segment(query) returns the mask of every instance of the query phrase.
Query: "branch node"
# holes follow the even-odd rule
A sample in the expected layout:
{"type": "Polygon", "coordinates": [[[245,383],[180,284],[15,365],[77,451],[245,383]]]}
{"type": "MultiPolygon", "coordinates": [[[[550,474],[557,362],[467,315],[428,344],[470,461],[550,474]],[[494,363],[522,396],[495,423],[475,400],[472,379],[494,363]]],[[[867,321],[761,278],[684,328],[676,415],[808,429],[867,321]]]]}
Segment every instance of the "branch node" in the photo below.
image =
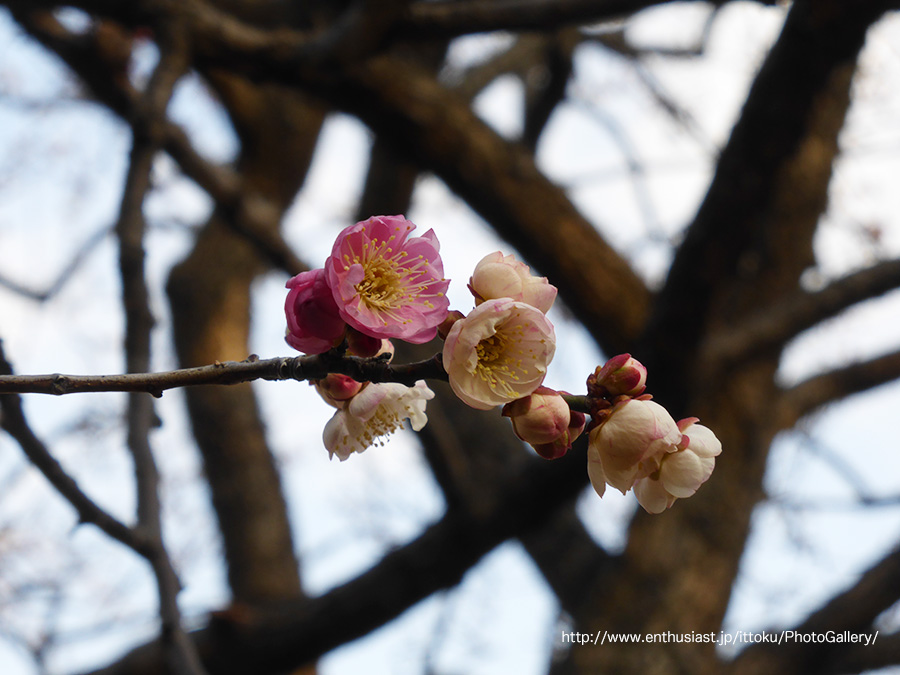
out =
{"type": "Polygon", "coordinates": [[[67,376],[58,373],[53,375],[50,387],[50,393],[59,396],[69,393],[70,381],[67,376]]]}

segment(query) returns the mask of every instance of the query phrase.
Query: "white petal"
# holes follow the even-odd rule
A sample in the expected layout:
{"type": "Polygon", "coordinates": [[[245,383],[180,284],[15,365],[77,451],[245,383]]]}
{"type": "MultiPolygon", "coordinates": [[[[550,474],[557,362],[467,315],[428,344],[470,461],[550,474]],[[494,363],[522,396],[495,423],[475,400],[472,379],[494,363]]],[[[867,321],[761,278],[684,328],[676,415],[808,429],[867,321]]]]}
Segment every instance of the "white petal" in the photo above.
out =
{"type": "Polygon", "coordinates": [[[690,439],[688,448],[700,457],[714,457],[719,455],[723,449],[720,441],[710,429],[700,424],[693,424],[684,430],[685,435],[690,439]]]}
{"type": "Polygon", "coordinates": [[[351,441],[350,434],[346,424],[346,413],[342,410],[338,410],[326,424],[323,433],[323,441],[326,448],[331,456],[337,455],[341,461],[346,460],[353,451],[350,441],[351,441]]]}
{"type": "Polygon", "coordinates": [[[606,483],[603,467],[598,454],[589,449],[587,455],[588,462],[587,467],[588,472],[591,483],[598,496],[602,497],[605,493],[606,483]]]}
{"type": "Polygon", "coordinates": [[[653,480],[649,478],[645,478],[636,482],[634,486],[634,493],[640,505],[648,512],[652,514],[658,514],[664,512],[674,501],[674,497],[668,493],[660,480],[653,480]]]}
{"type": "Polygon", "coordinates": [[[673,495],[680,498],[690,497],[710,476],[714,467],[714,459],[705,457],[700,457],[689,449],[664,457],[660,471],[660,481],[664,484],[667,491],[673,495]]]}

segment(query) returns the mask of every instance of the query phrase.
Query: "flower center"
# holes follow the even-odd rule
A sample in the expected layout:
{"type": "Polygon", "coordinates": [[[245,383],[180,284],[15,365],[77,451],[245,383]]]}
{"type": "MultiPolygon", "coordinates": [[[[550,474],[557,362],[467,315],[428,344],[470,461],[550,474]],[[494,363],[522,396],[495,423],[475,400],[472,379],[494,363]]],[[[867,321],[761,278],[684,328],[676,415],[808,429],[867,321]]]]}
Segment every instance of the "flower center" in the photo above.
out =
{"type": "Polygon", "coordinates": [[[429,260],[423,255],[411,257],[406,250],[394,248],[397,237],[393,235],[386,240],[371,239],[362,242],[361,250],[344,253],[344,270],[348,270],[352,264],[363,266],[364,278],[354,286],[360,301],[370,310],[379,314],[382,322],[387,326],[387,319],[401,323],[410,322],[403,315],[404,307],[413,304],[420,304],[429,309],[434,307],[431,298],[444,296],[442,292],[434,292],[431,287],[443,281],[432,276],[429,260]]]}
{"type": "Polygon", "coordinates": [[[518,381],[521,377],[514,371],[517,369],[521,370],[521,360],[513,360],[510,356],[510,337],[502,332],[498,332],[481,340],[475,348],[478,360],[474,371],[493,391],[499,389],[506,395],[513,395],[515,391],[509,381],[518,381]]]}
{"type": "Polygon", "coordinates": [[[377,309],[396,308],[403,296],[403,275],[397,268],[395,261],[379,257],[363,262],[364,272],[364,279],[354,286],[361,298],[367,306],[377,309]]]}
{"type": "Polygon", "coordinates": [[[476,347],[476,351],[479,364],[483,364],[486,366],[500,359],[506,346],[507,340],[506,336],[500,333],[496,333],[481,340],[476,347]]]}

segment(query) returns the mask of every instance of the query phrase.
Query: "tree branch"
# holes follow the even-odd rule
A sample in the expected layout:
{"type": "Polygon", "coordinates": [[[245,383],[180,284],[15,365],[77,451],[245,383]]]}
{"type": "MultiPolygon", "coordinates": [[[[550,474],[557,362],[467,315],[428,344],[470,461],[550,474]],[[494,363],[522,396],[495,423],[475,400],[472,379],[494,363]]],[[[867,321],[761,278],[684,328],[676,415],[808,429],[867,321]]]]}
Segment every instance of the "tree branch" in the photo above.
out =
{"type": "Polygon", "coordinates": [[[543,274],[553,279],[566,303],[606,349],[613,352],[624,351],[643,326],[650,298],[647,288],[630,267],[575,208],[562,189],[552,183],[536,168],[532,155],[519,145],[507,142],[476,117],[466,103],[421,70],[393,59],[377,58],[355,68],[345,76],[327,83],[319,77],[309,82],[331,102],[359,116],[367,124],[426,169],[433,170],[543,274]]]}
{"type": "Polygon", "coordinates": [[[856,363],[812,377],[784,391],[780,396],[780,401],[775,407],[778,411],[778,428],[785,429],[792,427],[799,419],[824,405],[892,381],[900,377],[900,350],[869,360],[856,363]]]}
{"type": "MultiPolygon", "coordinates": [[[[804,634],[824,634],[828,631],[874,632],[872,624],[876,617],[900,599],[900,549],[895,549],[862,575],[854,586],[833,598],[792,630],[804,634]]],[[[840,660],[844,651],[852,643],[795,642],[789,644],[775,645],[767,643],[754,644],[743,651],[733,662],[729,671],[733,675],[739,675],[763,672],[775,674],[791,674],[847,672],[840,668],[833,668],[840,660]]]]}
{"type": "MultiPolygon", "coordinates": [[[[192,633],[211,675],[274,674],[308,663],[339,645],[368,633],[434,592],[457,584],[466,570],[501,542],[539,528],[560,505],[569,502],[587,482],[583,453],[578,452],[551,463],[535,459],[502,484],[495,486],[497,503],[504,505],[488,513],[454,512],[426,530],[417,540],[388,554],[372,570],[318,598],[283,604],[280,610],[269,613],[236,607],[219,615],[210,626],[192,633]]],[[[148,675],[159,672],[159,643],[151,643],[133,651],[109,667],[94,672],[90,675],[148,675]]]]}
{"type": "Polygon", "coordinates": [[[719,367],[727,367],[772,348],[779,348],[801,332],[835,315],[853,305],[900,287],[900,259],[886,261],[839,279],[817,292],[798,291],[781,299],[774,305],[747,318],[734,326],[730,326],[710,335],[701,349],[703,358],[719,367]]]}
{"type": "Polygon", "coordinates": [[[340,76],[309,66],[293,51],[298,37],[291,31],[260,31],[195,0],[174,4],[158,0],[159,4],[190,23],[193,47],[203,65],[231,67],[236,71],[309,89],[357,116],[428,169],[433,170],[474,207],[542,273],[553,278],[567,303],[608,351],[624,351],[643,326],[649,303],[649,293],[644,283],[575,208],[561,189],[551,183],[535,166],[532,155],[518,145],[506,142],[481,121],[460,98],[445,90],[432,76],[396,59],[380,57],[351,68],[340,76]]]}
{"type": "Polygon", "coordinates": [[[111,227],[105,225],[85,240],[69,261],[44,290],[36,290],[0,275],[0,285],[17,294],[40,303],[44,302],[52,298],[65,288],[66,284],[89,257],[90,253],[101,244],[110,233],[111,227]]]}
{"type": "Polygon", "coordinates": [[[143,392],[158,397],[166,390],[188,386],[211,385],[230,385],[262,379],[271,381],[288,380],[300,381],[321,379],[329,373],[342,373],[359,381],[382,382],[395,382],[411,386],[419,379],[448,380],[438,355],[430,359],[416,363],[393,365],[378,359],[370,359],[326,353],[314,356],[301,356],[260,360],[254,354],[240,362],[223,362],[212,365],[153,373],[134,373],[114,375],[68,375],[60,374],[34,375],[0,375],[0,394],[13,393],[31,393],[60,395],[77,393],[118,392],[143,392]]]}
{"type": "MultiPolygon", "coordinates": [[[[151,332],[154,321],[150,308],[145,274],[143,238],[146,226],[143,214],[143,204],[150,187],[152,165],[160,146],[163,133],[162,122],[175,85],[188,67],[187,38],[178,25],[167,24],[160,29],[160,59],[131,118],[133,142],[119,217],[115,230],[119,241],[119,264],[126,321],[125,340],[126,365],[129,374],[149,370],[151,351],[151,332]]],[[[145,554],[157,581],[161,627],[161,639],[173,672],[182,675],[201,675],[204,671],[193,644],[183,630],[177,599],[181,586],[163,541],[159,489],[159,475],[150,444],[149,436],[155,417],[152,400],[144,394],[132,393],[128,399],[128,423],[127,444],[133,458],[137,495],[138,529],[146,535],[148,546],[145,554]]]]}
{"type": "MultiPolygon", "coordinates": [[[[187,135],[180,126],[165,118],[160,120],[163,148],[178,164],[184,173],[206,191],[228,217],[224,219],[227,224],[254,245],[269,262],[292,276],[307,269],[272,224],[280,219],[281,211],[262,195],[247,188],[241,176],[229,166],[212,164],[196,151],[187,135]]],[[[125,78],[116,78],[103,58],[108,41],[126,39],[115,35],[117,29],[113,28],[84,36],[70,33],[52,16],[35,12],[30,8],[20,9],[12,5],[13,15],[22,27],[39,42],[58,55],[87,86],[94,97],[125,120],[133,119],[138,103],[138,95],[125,78]]]]}
{"type": "MultiPolygon", "coordinates": [[[[0,395],[0,426],[17,441],[28,458],[62,496],[75,508],[81,522],[94,524],[111,538],[140,553],[146,550],[146,543],[141,536],[100,507],[82,491],[75,481],[69,476],[43,443],[33,432],[25,418],[19,395],[5,392],[0,395]]],[[[14,377],[12,367],[5,355],[0,340],[0,378],[14,377]]]]}
{"type": "Polygon", "coordinates": [[[534,30],[542,32],[581,23],[595,23],[621,18],[651,6],[668,3],[669,0],[463,0],[458,2],[446,3],[418,2],[412,4],[405,19],[398,23],[397,30],[407,32],[419,38],[449,37],[472,33],[495,31],[515,31],[534,30]]]}
{"type": "Polygon", "coordinates": [[[823,663],[821,669],[816,675],[846,675],[874,671],[900,664],[900,634],[892,634],[884,635],[879,633],[876,642],[866,645],[861,643],[845,645],[840,655],[823,663]]]}
{"type": "Polygon", "coordinates": [[[662,401],[677,401],[678,392],[664,390],[670,384],[710,380],[710,373],[686,372],[684,368],[694,368],[704,334],[714,326],[732,322],[743,312],[760,311],[779,295],[795,290],[800,274],[813,260],[811,238],[825,205],[833,158],[838,150],[837,138],[849,104],[851,77],[869,28],[887,9],[889,4],[883,0],[866,0],[851,7],[835,1],[793,2],[783,28],[752,85],[741,114],[720,157],[710,188],[678,249],[646,330],[647,349],[655,359],[646,365],[664,385],[656,391],[662,401]]]}

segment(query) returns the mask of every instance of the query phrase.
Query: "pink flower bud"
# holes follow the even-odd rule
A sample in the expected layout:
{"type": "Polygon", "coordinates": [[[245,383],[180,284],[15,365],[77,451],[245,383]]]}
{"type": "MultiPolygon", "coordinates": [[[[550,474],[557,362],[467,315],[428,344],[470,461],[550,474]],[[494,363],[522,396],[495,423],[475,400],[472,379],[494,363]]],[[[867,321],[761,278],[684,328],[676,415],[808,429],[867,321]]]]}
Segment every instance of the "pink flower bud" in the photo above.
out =
{"type": "Polygon", "coordinates": [[[366,383],[361,383],[345,375],[336,373],[329,373],[325,378],[313,382],[317,391],[324,400],[330,405],[339,409],[343,407],[344,402],[350,399],[362,390],[366,383]]]}
{"type": "Polygon", "coordinates": [[[614,397],[622,395],[636,397],[642,394],[646,387],[647,370],[641,363],[626,353],[618,355],[608,360],[603,367],[598,367],[588,381],[589,393],[603,397],[614,397]]]}
{"type": "Polygon", "coordinates": [[[570,421],[566,431],[551,443],[535,445],[532,446],[538,454],[545,459],[551,460],[563,457],[571,447],[573,442],[579,437],[585,427],[586,419],[584,413],[575,411],[571,411],[570,421]]]}
{"type": "Polygon", "coordinates": [[[366,335],[349,326],[347,332],[348,352],[349,354],[366,358],[375,356],[381,350],[384,340],[366,335]]]}
{"type": "Polygon", "coordinates": [[[286,340],[291,347],[308,354],[317,354],[325,352],[338,345],[343,341],[347,326],[340,316],[331,291],[326,281],[324,269],[318,269],[299,274],[288,281],[286,285],[289,290],[285,304],[287,327],[286,340]]]}
{"type": "Polygon", "coordinates": [[[469,288],[475,298],[476,305],[491,299],[508,298],[533,306],[545,313],[550,309],[557,295],[557,288],[549,284],[547,278],[533,276],[528,265],[517,261],[513,255],[505,256],[499,251],[484,257],[476,266],[469,283],[469,288]]]}
{"type": "Polygon", "coordinates": [[[465,315],[461,312],[457,310],[453,310],[448,313],[447,317],[438,327],[438,334],[441,339],[445,341],[453,326],[457,321],[465,318],[465,315]]]}
{"type": "Polygon", "coordinates": [[[504,405],[502,414],[510,418],[517,437],[530,444],[541,457],[550,460],[564,456],[571,447],[572,443],[581,433],[585,426],[586,419],[583,413],[570,411],[568,405],[559,393],[542,385],[531,395],[504,405]]]}

